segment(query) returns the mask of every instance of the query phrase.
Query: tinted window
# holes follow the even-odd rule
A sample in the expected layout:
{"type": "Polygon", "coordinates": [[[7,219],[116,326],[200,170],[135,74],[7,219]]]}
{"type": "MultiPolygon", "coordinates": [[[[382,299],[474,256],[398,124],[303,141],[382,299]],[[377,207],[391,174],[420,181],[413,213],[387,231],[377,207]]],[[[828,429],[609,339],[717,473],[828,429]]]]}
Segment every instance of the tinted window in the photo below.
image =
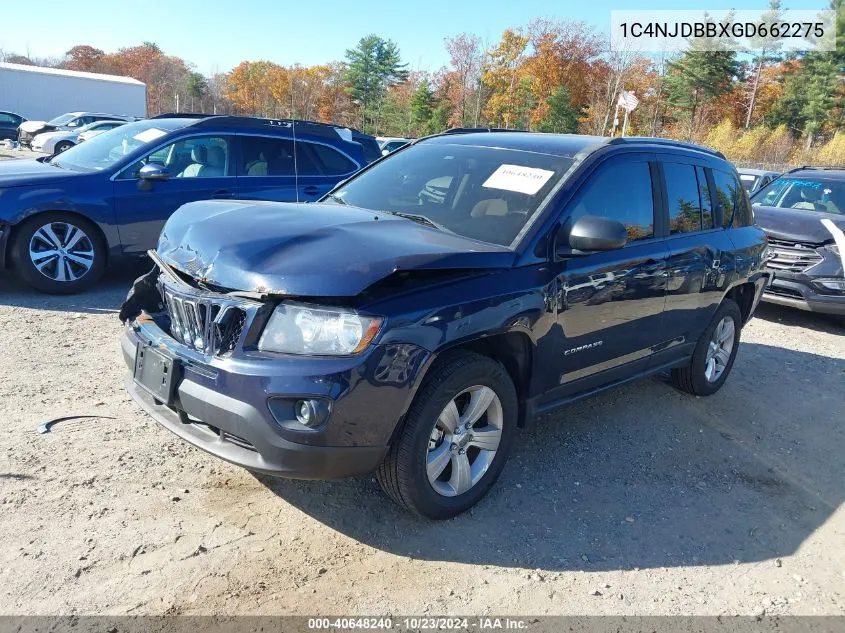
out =
{"type": "Polygon", "coordinates": [[[712,205],[710,197],[710,191],[704,169],[701,167],[696,167],[695,170],[699,189],[699,193],[702,211],[702,228],[706,230],[714,228],[714,219],[712,209],[712,205]]]}
{"type": "Polygon", "coordinates": [[[495,244],[510,245],[539,209],[542,202],[573,162],[570,158],[526,151],[433,142],[418,144],[380,162],[345,184],[334,194],[346,203],[367,209],[424,216],[457,234],[495,244]]]}
{"type": "Polygon", "coordinates": [[[351,173],[357,170],[357,165],[344,155],[332,148],[325,145],[308,143],[303,143],[301,148],[304,152],[310,150],[314,155],[314,161],[319,165],[322,175],[342,175],[351,173]]]}
{"type": "Polygon", "coordinates": [[[702,215],[698,182],[694,167],[690,165],[673,163],[664,163],[663,166],[666,183],[668,205],[670,234],[687,233],[701,230],[702,215]]]}
{"type": "Polygon", "coordinates": [[[4,113],[0,113],[0,123],[15,123],[16,119],[10,115],[4,113]]]}
{"type": "Polygon", "coordinates": [[[736,204],[740,197],[740,192],[745,196],[744,189],[738,181],[728,173],[714,169],[712,173],[716,189],[717,205],[721,207],[722,219],[722,227],[727,228],[732,225],[736,204]]]}
{"type": "Polygon", "coordinates": [[[242,162],[239,174],[246,176],[291,176],[295,175],[294,150],[293,140],[264,137],[246,137],[241,137],[242,145],[242,162]]]}
{"type": "Polygon", "coordinates": [[[652,183],[648,162],[628,162],[602,167],[595,173],[581,190],[576,198],[571,215],[573,221],[584,215],[594,215],[612,218],[622,223],[627,229],[629,242],[654,237],[654,213],[652,183]]]}

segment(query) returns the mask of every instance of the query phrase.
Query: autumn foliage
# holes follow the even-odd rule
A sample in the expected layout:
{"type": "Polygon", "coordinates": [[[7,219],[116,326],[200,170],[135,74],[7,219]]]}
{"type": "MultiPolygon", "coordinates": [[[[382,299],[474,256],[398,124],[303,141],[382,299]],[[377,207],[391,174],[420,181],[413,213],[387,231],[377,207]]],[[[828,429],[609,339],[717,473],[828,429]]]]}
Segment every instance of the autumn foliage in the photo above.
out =
{"type": "MultiPolygon", "coordinates": [[[[147,42],[108,53],[88,45],[73,46],[62,60],[41,61],[73,70],[127,75],[148,84],[148,112],[191,111],[312,119],[357,127],[373,134],[410,137],[438,132],[449,127],[493,127],[607,135],[620,133],[616,104],[622,90],[634,93],[640,101],[628,120],[628,134],[671,137],[705,144],[721,150],[734,161],[783,165],[792,162],[845,164],[845,39],[843,0],[831,0],[831,6],[839,11],[836,53],[783,54],[764,50],[740,57],[728,51],[712,53],[693,49],[673,56],[646,56],[622,50],[611,51],[607,37],[585,22],[541,19],[504,31],[498,41],[490,43],[465,32],[443,41],[449,65],[433,71],[410,70],[401,62],[399,44],[372,34],[361,38],[342,60],[314,66],[282,66],[270,60],[245,60],[228,72],[204,76],[183,59],[165,54],[157,45],[147,42]]],[[[6,54],[4,58],[26,63],[32,60],[6,54]]]]}

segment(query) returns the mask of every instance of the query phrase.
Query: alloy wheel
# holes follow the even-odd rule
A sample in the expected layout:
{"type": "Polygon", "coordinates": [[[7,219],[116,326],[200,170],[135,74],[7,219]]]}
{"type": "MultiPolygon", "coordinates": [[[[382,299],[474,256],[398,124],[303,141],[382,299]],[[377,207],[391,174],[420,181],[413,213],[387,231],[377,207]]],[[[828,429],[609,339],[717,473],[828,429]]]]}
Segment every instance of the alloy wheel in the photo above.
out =
{"type": "Polygon", "coordinates": [[[718,381],[729,363],[736,336],[734,321],[730,316],[724,316],[714,330],[705,359],[705,378],[712,383],[718,381]]]}
{"type": "Polygon", "coordinates": [[[95,256],[93,240],[79,227],[67,222],[52,222],[42,226],[35,231],[29,241],[29,257],[34,267],[43,275],[52,281],[61,282],[74,282],[85,276],[93,266],[95,256]]]}
{"type": "Polygon", "coordinates": [[[467,388],[450,400],[438,417],[430,436],[426,458],[426,469],[429,482],[434,490],[442,496],[452,497],[464,494],[479,482],[492,464],[502,438],[503,414],[501,401],[493,389],[479,385],[467,388]]]}

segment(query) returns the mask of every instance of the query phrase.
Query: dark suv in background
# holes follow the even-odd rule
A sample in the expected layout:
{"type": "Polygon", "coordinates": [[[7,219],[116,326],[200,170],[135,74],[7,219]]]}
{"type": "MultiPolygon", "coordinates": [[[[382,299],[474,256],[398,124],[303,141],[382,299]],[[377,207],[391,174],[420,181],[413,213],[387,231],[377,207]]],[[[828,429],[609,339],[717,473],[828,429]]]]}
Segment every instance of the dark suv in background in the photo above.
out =
{"type": "Polygon", "coordinates": [[[845,170],[802,167],[789,171],[753,195],[752,204],[757,221],[767,234],[770,254],[767,266],[774,272],[774,279],[762,298],[766,301],[803,310],[845,317],[845,170]]]}
{"type": "Polygon", "coordinates": [[[446,518],[468,509],[488,491],[504,466],[517,430],[541,413],[631,379],[669,369],[676,386],[701,397],[716,392],[726,380],[738,350],[741,328],[750,318],[769,278],[764,266],[766,243],[735,170],[720,153],[664,140],[502,132],[439,135],[415,142],[353,176],[314,205],[211,201],[186,205],[168,220],[153,256],[158,266],[136,282],[119,315],[127,324],[122,342],[131,396],[155,419],[188,442],[250,470],[290,477],[327,478],[375,471],[384,490],[400,504],[426,517],[446,518]]]}
{"type": "Polygon", "coordinates": [[[248,200],[303,201],[317,200],[339,182],[381,155],[374,138],[351,129],[313,122],[225,116],[169,116],[124,124],[48,159],[1,161],[0,171],[0,267],[12,268],[21,278],[40,291],[66,293],[82,290],[97,280],[107,263],[122,257],[140,257],[156,245],[163,223],[177,208],[188,202],[212,198],[248,200]]]}

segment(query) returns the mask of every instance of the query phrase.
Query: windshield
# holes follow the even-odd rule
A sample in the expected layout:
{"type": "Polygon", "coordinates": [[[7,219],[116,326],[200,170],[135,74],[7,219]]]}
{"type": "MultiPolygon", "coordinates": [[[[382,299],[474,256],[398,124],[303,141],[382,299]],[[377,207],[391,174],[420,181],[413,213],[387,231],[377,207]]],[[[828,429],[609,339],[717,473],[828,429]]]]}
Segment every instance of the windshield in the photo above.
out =
{"type": "Polygon", "coordinates": [[[55,126],[60,126],[64,125],[76,116],[75,114],[63,114],[47,122],[48,125],[55,126]]]}
{"type": "Polygon", "coordinates": [[[159,119],[129,123],[97,135],[84,143],[74,146],[50,160],[50,164],[76,171],[101,171],[110,167],[140,147],[151,144],[172,131],[193,122],[193,119],[159,119]]]}
{"type": "Polygon", "coordinates": [[[378,211],[421,216],[444,229],[469,238],[508,247],[538,211],[541,203],[573,162],[571,158],[519,150],[435,143],[421,143],[384,160],[344,185],[327,200],[378,211]]]}
{"type": "Polygon", "coordinates": [[[752,199],[752,206],[764,206],[845,215],[845,180],[840,180],[809,178],[778,178],[755,194],[752,199]]]}

